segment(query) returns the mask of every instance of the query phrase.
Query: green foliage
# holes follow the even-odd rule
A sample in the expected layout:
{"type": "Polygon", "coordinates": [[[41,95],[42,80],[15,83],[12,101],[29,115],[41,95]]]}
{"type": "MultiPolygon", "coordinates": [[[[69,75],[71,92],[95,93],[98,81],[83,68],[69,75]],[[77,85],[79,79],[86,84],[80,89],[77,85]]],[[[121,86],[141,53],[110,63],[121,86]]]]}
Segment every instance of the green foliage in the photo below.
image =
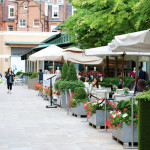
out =
{"type": "Polygon", "coordinates": [[[150,125],[149,115],[150,113],[150,101],[145,101],[141,99],[138,103],[139,109],[139,115],[138,130],[138,149],[141,150],[149,150],[150,146],[149,137],[148,135],[150,135],[150,127],[149,129],[150,125]]]}
{"type": "Polygon", "coordinates": [[[150,28],[149,13],[150,15],[150,0],[116,0],[70,0],[70,1],[73,6],[73,7],[77,9],[74,13],[74,15],[69,17],[63,25],[62,29],[66,31],[71,37],[73,42],[75,42],[75,44],[79,45],[83,48],[88,48],[101,46],[106,45],[112,40],[115,35],[119,35],[127,33],[129,33],[150,28]]]}
{"type": "Polygon", "coordinates": [[[38,76],[38,72],[34,72],[30,77],[30,79],[37,78],[38,76]]]}
{"type": "Polygon", "coordinates": [[[57,92],[59,89],[59,85],[60,87],[61,82],[64,82],[61,80],[56,80],[55,84],[54,82],[54,87],[57,92]]]}
{"type": "Polygon", "coordinates": [[[21,75],[23,73],[19,71],[16,73],[16,76],[21,75]]]}
{"type": "Polygon", "coordinates": [[[77,75],[76,69],[74,64],[75,63],[71,62],[69,68],[67,77],[67,81],[77,81],[78,80],[77,75]]]}
{"type": "Polygon", "coordinates": [[[75,96],[75,99],[80,99],[81,100],[86,99],[86,97],[87,95],[84,87],[79,87],[75,96]]]}
{"type": "Polygon", "coordinates": [[[31,76],[33,74],[31,73],[23,73],[24,76],[31,76]]]}
{"type": "Polygon", "coordinates": [[[138,93],[134,98],[135,100],[142,101],[140,100],[145,101],[150,101],[150,91],[146,91],[148,92],[138,93]]]}
{"type": "Polygon", "coordinates": [[[68,64],[65,62],[64,61],[62,69],[61,80],[65,80],[67,78],[68,70],[68,64]]]}
{"type": "Polygon", "coordinates": [[[63,91],[64,92],[66,90],[72,89],[71,90],[73,93],[77,87],[85,87],[84,83],[81,81],[71,81],[73,82],[68,81],[64,81],[60,83],[59,87],[59,91],[63,91]]]}

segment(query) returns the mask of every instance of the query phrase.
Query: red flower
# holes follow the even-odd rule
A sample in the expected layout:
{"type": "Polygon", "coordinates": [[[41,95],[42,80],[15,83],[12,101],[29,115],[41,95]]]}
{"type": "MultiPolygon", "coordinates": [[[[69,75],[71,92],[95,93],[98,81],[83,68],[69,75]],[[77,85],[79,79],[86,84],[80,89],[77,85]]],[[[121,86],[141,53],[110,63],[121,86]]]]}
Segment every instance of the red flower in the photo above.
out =
{"type": "Polygon", "coordinates": [[[135,115],[136,118],[138,118],[138,115],[135,115]]]}
{"type": "Polygon", "coordinates": [[[127,111],[127,108],[124,108],[125,111],[127,111]]]}
{"type": "Polygon", "coordinates": [[[90,113],[91,112],[87,111],[86,115],[90,115],[90,113]]]}

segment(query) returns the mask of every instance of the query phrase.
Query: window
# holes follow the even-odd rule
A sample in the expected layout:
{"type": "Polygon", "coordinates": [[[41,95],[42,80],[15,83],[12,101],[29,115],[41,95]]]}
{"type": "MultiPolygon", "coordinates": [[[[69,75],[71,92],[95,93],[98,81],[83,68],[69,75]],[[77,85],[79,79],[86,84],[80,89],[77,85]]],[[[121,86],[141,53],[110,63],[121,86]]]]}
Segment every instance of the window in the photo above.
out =
{"type": "Polygon", "coordinates": [[[24,10],[27,10],[28,9],[28,5],[24,5],[24,10]]]}
{"type": "Polygon", "coordinates": [[[51,25],[51,32],[56,32],[58,31],[54,29],[58,26],[54,25],[51,25]]]}
{"type": "Polygon", "coordinates": [[[7,30],[8,31],[13,31],[13,26],[12,25],[8,25],[7,30]]]}
{"type": "Polygon", "coordinates": [[[14,18],[15,15],[14,12],[15,14],[14,10],[14,6],[10,6],[9,4],[8,9],[8,18],[14,18]]]}
{"type": "Polygon", "coordinates": [[[57,0],[57,3],[63,3],[63,0],[57,0]]]}
{"type": "Polygon", "coordinates": [[[25,20],[20,20],[20,27],[25,27],[25,20]]]}
{"type": "Polygon", "coordinates": [[[36,19],[34,21],[34,27],[39,27],[39,21],[40,20],[36,19]]]}
{"type": "Polygon", "coordinates": [[[52,8],[52,18],[58,18],[59,8],[59,6],[57,5],[53,5],[52,8]]]}

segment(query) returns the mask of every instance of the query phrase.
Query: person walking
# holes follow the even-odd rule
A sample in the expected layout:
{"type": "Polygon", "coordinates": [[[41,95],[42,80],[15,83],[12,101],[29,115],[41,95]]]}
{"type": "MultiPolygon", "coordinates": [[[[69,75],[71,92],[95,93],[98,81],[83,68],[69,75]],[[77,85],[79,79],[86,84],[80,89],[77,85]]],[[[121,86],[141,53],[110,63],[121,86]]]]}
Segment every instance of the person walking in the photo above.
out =
{"type": "Polygon", "coordinates": [[[7,80],[7,84],[8,92],[6,93],[11,94],[12,86],[14,80],[15,74],[13,73],[11,68],[8,68],[8,70],[5,76],[7,80]]]}
{"type": "Polygon", "coordinates": [[[42,69],[40,69],[38,75],[39,79],[39,83],[42,83],[43,81],[43,76],[44,72],[43,74],[42,69]]]}

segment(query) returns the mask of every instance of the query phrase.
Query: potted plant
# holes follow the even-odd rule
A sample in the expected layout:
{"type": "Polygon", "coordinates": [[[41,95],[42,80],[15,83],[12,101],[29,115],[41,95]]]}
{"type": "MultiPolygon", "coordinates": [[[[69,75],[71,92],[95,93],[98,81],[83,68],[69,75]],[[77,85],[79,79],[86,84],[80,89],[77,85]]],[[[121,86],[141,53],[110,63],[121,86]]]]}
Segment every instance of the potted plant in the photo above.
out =
{"type": "Polygon", "coordinates": [[[84,102],[87,101],[87,97],[85,89],[82,87],[78,87],[80,88],[75,88],[77,89],[77,93],[72,96],[74,97],[70,99],[69,102],[68,106],[70,109],[73,115],[78,116],[76,117],[86,116],[86,113],[84,109],[84,102]]]}
{"type": "Polygon", "coordinates": [[[140,93],[135,97],[135,100],[139,101],[138,102],[138,113],[139,115],[138,130],[139,135],[138,140],[138,149],[141,150],[149,150],[150,146],[149,138],[150,132],[150,127],[149,129],[150,125],[149,117],[150,111],[150,91],[147,92],[140,93]]]}
{"type": "MultiPolygon", "coordinates": [[[[106,121],[108,128],[112,128],[113,129],[112,134],[113,138],[117,139],[122,142],[125,143],[129,143],[133,140],[131,140],[132,134],[131,136],[132,131],[131,122],[131,102],[130,100],[126,101],[123,100],[119,102],[118,101],[117,108],[125,108],[123,109],[117,109],[115,110],[110,112],[110,118],[106,121]],[[128,106],[127,108],[125,107],[128,106]]],[[[134,142],[138,142],[138,127],[137,129],[138,121],[138,108],[136,104],[134,102],[134,142]]]]}
{"type": "MultiPolygon", "coordinates": [[[[89,117],[88,120],[89,124],[93,126],[93,125],[96,126],[97,130],[98,129],[105,126],[105,102],[104,100],[103,102],[104,98],[100,99],[96,99],[92,102],[85,102],[84,104],[84,108],[86,112],[86,113],[89,117]]],[[[110,105],[109,106],[109,104],[106,104],[107,113],[107,117],[108,119],[110,114],[109,111],[113,109],[111,108],[112,107],[115,107],[115,103],[110,102],[110,104],[110,105]],[[110,107],[110,106],[111,105],[112,106],[110,107]]]]}

